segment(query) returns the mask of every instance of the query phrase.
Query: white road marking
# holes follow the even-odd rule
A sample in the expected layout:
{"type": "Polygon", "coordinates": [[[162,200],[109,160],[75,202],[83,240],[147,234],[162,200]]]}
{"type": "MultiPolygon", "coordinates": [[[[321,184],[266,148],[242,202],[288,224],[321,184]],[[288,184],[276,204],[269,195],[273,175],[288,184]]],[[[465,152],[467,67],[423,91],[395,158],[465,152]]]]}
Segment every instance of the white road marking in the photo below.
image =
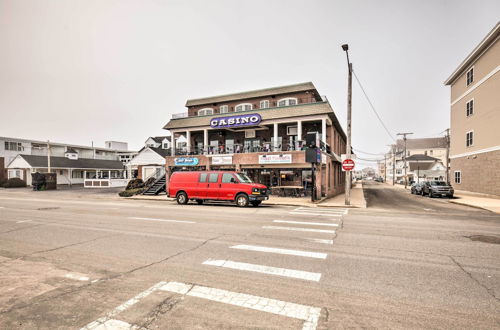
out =
{"type": "Polygon", "coordinates": [[[92,329],[97,330],[133,330],[140,329],[140,327],[135,325],[132,325],[126,322],[120,320],[110,319],[92,329]]]}
{"type": "Polygon", "coordinates": [[[336,209],[318,208],[300,208],[300,207],[295,209],[292,211],[304,212],[308,212],[310,211],[318,213],[324,212],[339,213],[343,213],[348,210],[346,209],[336,209]]]}
{"type": "Polygon", "coordinates": [[[298,224],[313,225],[320,226],[324,226],[337,227],[340,225],[333,223],[327,223],[311,222],[297,221],[279,220],[273,220],[273,222],[278,223],[298,224]]]}
{"type": "Polygon", "coordinates": [[[64,275],[66,276],[64,277],[71,279],[81,281],[89,281],[90,279],[89,277],[76,275],[74,274],[69,273],[64,275]]]}
{"type": "Polygon", "coordinates": [[[30,222],[33,220],[22,220],[20,221],[15,222],[17,223],[21,223],[30,222]]]}
{"type": "Polygon", "coordinates": [[[264,252],[280,254],[307,257],[321,259],[326,259],[327,255],[326,253],[313,252],[297,250],[290,249],[274,248],[261,246],[249,245],[236,245],[229,248],[236,249],[254,251],[260,252],[264,252]]]}
{"type": "MultiPolygon", "coordinates": [[[[114,309],[105,316],[98,319],[88,324],[79,330],[113,329],[115,328],[109,328],[103,327],[106,323],[112,321],[112,318],[118,314],[124,311],[141,300],[160,288],[167,283],[163,281],[158,283],[125,302],[114,309]]],[[[128,329],[133,329],[132,326],[128,329]]]]}
{"type": "Polygon", "coordinates": [[[424,208],[425,211],[433,211],[433,209],[424,208]]]}
{"type": "Polygon", "coordinates": [[[2,209],[6,207],[0,206],[0,209],[2,209]]]}
{"type": "Polygon", "coordinates": [[[216,260],[208,259],[201,264],[233,269],[240,270],[248,271],[267,274],[273,275],[293,278],[319,282],[321,277],[321,273],[316,273],[297,270],[281,268],[274,267],[262,265],[253,264],[230,261],[231,260],[216,260]]]}
{"type": "Polygon", "coordinates": [[[268,229],[287,230],[294,231],[313,232],[335,234],[335,231],[333,230],[316,229],[306,228],[286,227],[276,226],[264,226],[261,228],[268,229]]]}
{"type": "Polygon", "coordinates": [[[319,239],[317,239],[313,238],[308,240],[318,243],[333,245],[333,240],[319,239]]]}
{"type": "Polygon", "coordinates": [[[130,219],[140,220],[151,221],[167,222],[180,223],[192,223],[190,224],[197,223],[192,221],[176,220],[162,219],[152,218],[134,217],[127,217],[130,219]]]}
{"type": "Polygon", "coordinates": [[[270,313],[297,319],[305,321],[302,328],[304,330],[315,330],[320,316],[321,308],[293,303],[235,292],[220,289],[182,283],[176,282],[170,282],[159,289],[161,290],[205,299],[213,301],[270,313]]]}
{"type": "Polygon", "coordinates": [[[298,215],[310,215],[321,216],[336,217],[340,217],[343,215],[341,214],[336,214],[318,213],[314,213],[306,212],[308,213],[300,212],[289,212],[289,214],[298,215]]]}

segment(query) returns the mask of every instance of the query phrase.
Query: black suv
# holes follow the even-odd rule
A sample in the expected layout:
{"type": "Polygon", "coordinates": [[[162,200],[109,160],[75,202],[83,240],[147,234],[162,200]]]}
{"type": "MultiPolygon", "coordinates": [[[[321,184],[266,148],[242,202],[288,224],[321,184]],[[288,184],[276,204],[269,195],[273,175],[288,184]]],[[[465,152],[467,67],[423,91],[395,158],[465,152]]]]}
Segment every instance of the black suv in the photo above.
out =
{"type": "Polygon", "coordinates": [[[427,194],[430,198],[440,196],[446,196],[450,198],[452,198],[454,193],[454,191],[453,187],[444,181],[425,181],[421,189],[421,195],[423,196],[427,194]]]}

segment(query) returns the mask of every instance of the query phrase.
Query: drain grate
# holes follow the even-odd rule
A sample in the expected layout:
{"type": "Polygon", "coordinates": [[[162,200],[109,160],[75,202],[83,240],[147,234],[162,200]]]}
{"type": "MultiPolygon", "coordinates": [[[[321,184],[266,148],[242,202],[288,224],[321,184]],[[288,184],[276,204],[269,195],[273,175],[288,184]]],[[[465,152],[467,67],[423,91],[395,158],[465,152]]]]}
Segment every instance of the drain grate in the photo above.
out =
{"type": "Polygon", "coordinates": [[[43,208],[39,208],[36,210],[43,210],[41,211],[47,210],[51,210],[60,209],[60,207],[45,207],[43,208]]]}
{"type": "Polygon", "coordinates": [[[488,243],[496,244],[500,244],[500,237],[496,236],[478,235],[474,235],[470,236],[464,236],[474,241],[478,241],[488,243]]]}

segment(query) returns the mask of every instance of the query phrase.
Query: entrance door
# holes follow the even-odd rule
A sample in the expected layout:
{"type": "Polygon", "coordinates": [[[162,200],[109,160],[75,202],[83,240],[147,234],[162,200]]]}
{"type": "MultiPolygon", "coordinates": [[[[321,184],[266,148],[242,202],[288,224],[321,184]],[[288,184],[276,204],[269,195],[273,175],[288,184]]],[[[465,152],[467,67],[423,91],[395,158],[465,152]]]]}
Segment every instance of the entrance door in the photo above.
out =
{"type": "Polygon", "coordinates": [[[219,173],[209,173],[208,179],[207,190],[207,198],[210,199],[218,199],[219,197],[220,184],[219,181],[219,173]]]}

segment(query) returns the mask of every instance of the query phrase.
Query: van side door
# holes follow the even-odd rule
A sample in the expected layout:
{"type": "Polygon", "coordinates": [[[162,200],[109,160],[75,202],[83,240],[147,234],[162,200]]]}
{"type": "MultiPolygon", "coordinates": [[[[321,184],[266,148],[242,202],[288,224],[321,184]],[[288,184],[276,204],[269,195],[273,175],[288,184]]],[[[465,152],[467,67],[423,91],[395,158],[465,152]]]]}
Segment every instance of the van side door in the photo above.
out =
{"type": "Polygon", "coordinates": [[[219,181],[219,173],[209,173],[208,178],[207,189],[206,198],[209,199],[218,199],[219,197],[220,184],[219,181]]]}
{"type": "Polygon", "coordinates": [[[206,173],[199,173],[198,180],[199,181],[195,184],[196,186],[195,192],[193,197],[197,197],[201,199],[206,198],[207,194],[208,186],[208,173],[204,172],[206,173]]]}
{"type": "Polygon", "coordinates": [[[219,198],[225,200],[234,200],[235,196],[239,189],[239,184],[233,173],[223,173],[222,175],[220,187],[220,193],[219,198]]]}

